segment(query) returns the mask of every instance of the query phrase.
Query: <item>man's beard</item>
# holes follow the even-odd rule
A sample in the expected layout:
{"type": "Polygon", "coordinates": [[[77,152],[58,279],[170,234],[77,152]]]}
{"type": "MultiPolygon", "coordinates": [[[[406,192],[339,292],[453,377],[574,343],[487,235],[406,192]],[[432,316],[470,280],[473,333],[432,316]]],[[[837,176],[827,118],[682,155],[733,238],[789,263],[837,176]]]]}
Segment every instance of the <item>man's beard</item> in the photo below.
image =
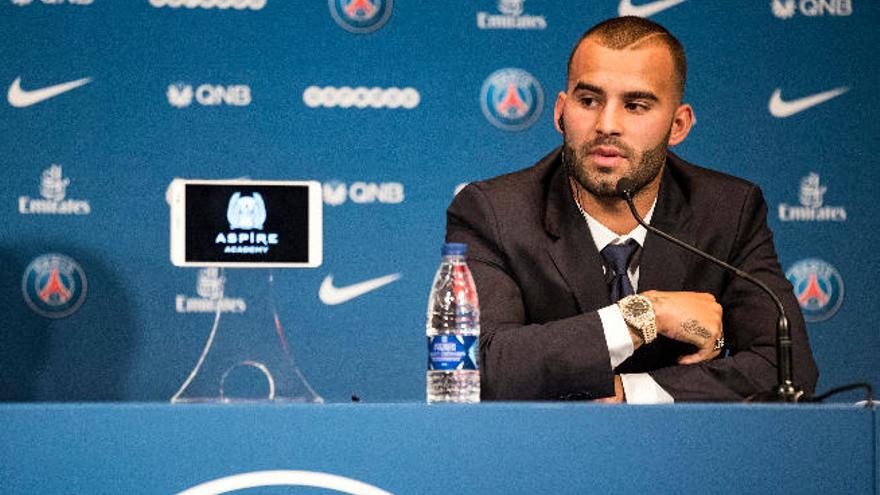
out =
{"type": "Polygon", "coordinates": [[[639,191],[654,180],[660,172],[665,162],[668,139],[671,132],[671,128],[664,138],[656,147],[643,151],[637,164],[633,163],[637,154],[633,149],[614,137],[600,136],[576,149],[569,143],[568,136],[564,135],[564,141],[562,157],[563,165],[568,175],[576,180],[583,188],[596,197],[608,198],[617,196],[616,189],[617,181],[621,178],[628,178],[635,183],[634,194],[639,191]],[[613,146],[623,151],[630,165],[630,169],[627,174],[619,178],[615,178],[607,174],[591,170],[586,164],[590,150],[600,145],[613,146]]]}

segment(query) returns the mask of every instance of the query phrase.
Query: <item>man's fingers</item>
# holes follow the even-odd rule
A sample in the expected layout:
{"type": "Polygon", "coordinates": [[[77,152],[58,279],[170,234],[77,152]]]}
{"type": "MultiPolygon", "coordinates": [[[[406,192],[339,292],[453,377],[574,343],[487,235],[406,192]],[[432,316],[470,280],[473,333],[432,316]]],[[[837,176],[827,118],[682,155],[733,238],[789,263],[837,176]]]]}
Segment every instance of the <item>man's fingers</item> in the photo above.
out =
{"type": "Polygon", "coordinates": [[[684,356],[678,357],[678,364],[682,365],[695,364],[701,362],[710,360],[716,357],[721,353],[717,350],[704,349],[696,353],[684,356]]]}
{"type": "Polygon", "coordinates": [[[698,363],[704,360],[702,353],[689,354],[691,355],[682,356],[678,358],[678,365],[686,365],[698,363]]]}

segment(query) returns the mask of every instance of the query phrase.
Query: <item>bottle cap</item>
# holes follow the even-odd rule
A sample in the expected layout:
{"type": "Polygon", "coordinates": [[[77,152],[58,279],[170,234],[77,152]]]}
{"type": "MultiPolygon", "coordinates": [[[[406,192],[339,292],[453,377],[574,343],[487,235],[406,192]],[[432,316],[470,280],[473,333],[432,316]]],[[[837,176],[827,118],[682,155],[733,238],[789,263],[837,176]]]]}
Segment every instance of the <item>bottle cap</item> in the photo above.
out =
{"type": "Polygon", "coordinates": [[[442,248],[441,253],[443,256],[456,255],[462,255],[462,256],[467,254],[467,245],[463,243],[445,243],[442,248]]]}

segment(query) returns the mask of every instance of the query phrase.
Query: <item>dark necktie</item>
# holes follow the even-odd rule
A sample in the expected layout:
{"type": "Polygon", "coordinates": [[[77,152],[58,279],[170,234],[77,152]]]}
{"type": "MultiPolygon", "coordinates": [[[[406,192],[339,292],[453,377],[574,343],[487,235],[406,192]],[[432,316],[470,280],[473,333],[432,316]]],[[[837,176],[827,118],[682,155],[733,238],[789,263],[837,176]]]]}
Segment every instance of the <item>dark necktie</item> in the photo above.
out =
{"type": "Polygon", "coordinates": [[[635,294],[628,275],[628,268],[631,260],[638,247],[638,243],[631,239],[623,244],[609,244],[600,253],[604,259],[613,277],[609,282],[610,297],[612,304],[626,296],[635,294]]]}

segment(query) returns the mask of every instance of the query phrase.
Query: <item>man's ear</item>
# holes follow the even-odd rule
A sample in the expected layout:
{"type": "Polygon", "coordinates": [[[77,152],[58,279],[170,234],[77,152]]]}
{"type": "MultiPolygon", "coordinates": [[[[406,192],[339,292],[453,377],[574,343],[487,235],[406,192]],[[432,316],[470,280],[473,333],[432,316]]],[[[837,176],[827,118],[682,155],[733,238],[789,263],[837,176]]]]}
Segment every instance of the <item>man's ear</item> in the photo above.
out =
{"type": "Polygon", "coordinates": [[[688,104],[681,104],[675,111],[668,142],[668,146],[674,146],[682,142],[686,138],[695,122],[696,121],[692,107],[688,104]]]}
{"type": "Polygon", "coordinates": [[[563,92],[558,93],[556,102],[554,108],[554,117],[557,131],[561,134],[564,134],[564,120],[563,116],[564,112],[564,106],[567,95],[563,92]]]}

